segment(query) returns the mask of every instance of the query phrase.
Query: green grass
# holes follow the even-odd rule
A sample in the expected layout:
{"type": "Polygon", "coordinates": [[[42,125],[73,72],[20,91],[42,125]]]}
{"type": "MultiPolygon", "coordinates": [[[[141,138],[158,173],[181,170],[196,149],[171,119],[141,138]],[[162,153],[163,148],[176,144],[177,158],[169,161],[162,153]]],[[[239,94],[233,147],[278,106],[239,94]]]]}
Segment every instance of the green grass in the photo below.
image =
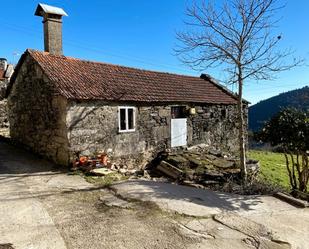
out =
{"type": "Polygon", "coordinates": [[[125,176],[116,172],[103,176],[98,176],[86,175],[84,176],[87,182],[88,182],[101,187],[108,187],[114,183],[118,181],[121,181],[126,180],[130,177],[126,176],[125,176]]]}
{"type": "Polygon", "coordinates": [[[265,151],[250,150],[248,154],[249,158],[259,160],[261,168],[260,173],[260,177],[265,180],[274,184],[279,185],[285,188],[290,189],[289,179],[288,174],[286,167],[284,155],[281,153],[277,153],[265,151]]]}

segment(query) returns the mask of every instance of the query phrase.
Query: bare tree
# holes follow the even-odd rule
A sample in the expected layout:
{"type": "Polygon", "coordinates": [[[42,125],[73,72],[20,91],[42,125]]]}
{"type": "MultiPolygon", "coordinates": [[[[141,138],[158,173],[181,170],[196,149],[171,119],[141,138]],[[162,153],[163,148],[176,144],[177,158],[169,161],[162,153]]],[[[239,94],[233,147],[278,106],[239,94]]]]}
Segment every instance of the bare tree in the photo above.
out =
{"type": "Polygon", "coordinates": [[[276,13],[284,6],[277,6],[277,0],[226,0],[220,7],[211,2],[194,3],[192,6],[187,8],[188,21],[185,22],[189,30],[177,33],[177,38],[180,42],[180,46],[176,48],[176,53],[182,61],[194,69],[203,70],[212,67],[218,67],[225,71],[228,76],[227,83],[233,84],[237,84],[238,90],[239,141],[240,161],[241,174],[244,182],[247,182],[246,159],[246,141],[243,108],[243,86],[245,81],[250,79],[259,80],[269,80],[274,78],[274,73],[288,70],[302,62],[298,59],[294,59],[290,62],[286,63],[284,59],[292,55],[292,50],[278,50],[277,46],[282,37],[282,34],[273,36],[271,32],[280,19],[274,19],[276,13]]]}

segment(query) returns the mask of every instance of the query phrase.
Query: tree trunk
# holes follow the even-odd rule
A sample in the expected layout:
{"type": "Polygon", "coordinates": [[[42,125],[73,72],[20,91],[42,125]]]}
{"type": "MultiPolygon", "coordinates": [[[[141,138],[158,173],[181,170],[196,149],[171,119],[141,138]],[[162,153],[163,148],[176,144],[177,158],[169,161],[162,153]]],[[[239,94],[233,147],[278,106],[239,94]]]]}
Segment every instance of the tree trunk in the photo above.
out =
{"type": "Polygon", "coordinates": [[[289,177],[290,183],[291,186],[293,190],[297,188],[295,187],[293,179],[291,169],[290,171],[289,161],[288,154],[287,150],[284,150],[284,154],[286,162],[286,165],[289,177]]]}
{"type": "Polygon", "coordinates": [[[239,143],[240,163],[240,167],[243,184],[247,184],[247,177],[246,158],[246,150],[245,145],[246,147],[244,124],[243,104],[242,97],[243,86],[243,82],[241,73],[240,71],[238,78],[238,107],[239,127],[239,143]]]}

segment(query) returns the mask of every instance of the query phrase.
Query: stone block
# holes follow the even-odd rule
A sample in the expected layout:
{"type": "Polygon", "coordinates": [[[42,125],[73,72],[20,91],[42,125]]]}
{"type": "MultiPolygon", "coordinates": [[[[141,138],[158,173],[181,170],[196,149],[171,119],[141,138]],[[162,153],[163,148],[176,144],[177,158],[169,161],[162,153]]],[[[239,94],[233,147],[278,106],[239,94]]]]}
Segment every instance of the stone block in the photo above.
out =
{"type": "Polygon", "coordinates": [[[203,114],[204,112],[203,108],[201,107],[196,107],[196,113],[199,114],[203,114]]]}
{"type": "Polygon", "coordinates": [[[176,167],[165,161],[162,161],[157,167],[156,169],[162,172],[170,177],[174,179],[176,179],[180,178],[183,172],[179,169],[176,167]]]}
{"type": "Polygon", "coordinates": [[[190,161],[189,160],[185,158],[180,155],[173,155],[169,156],[166,160],[168,162],[177,167],[182,168],[188,167],[190,165],[190,161]]]}
{"type": "Polygon", "coordinates": [[[170,109],[166,109],[160,108],[159,111],[159,116],[162,117],[167,117],[171,116],[171,112],[170,109]]]}

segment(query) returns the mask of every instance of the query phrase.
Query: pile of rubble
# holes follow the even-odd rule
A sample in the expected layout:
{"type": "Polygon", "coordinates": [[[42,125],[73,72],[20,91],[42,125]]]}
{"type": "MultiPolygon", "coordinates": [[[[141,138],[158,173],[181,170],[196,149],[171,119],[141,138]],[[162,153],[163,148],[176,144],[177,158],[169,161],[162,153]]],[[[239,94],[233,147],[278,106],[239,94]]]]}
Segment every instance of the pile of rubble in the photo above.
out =
{"type": "MultiPolygon", "coordinates": [[[[161,154],[159,160],[157,160],[155,165],[153,165],[148,169],[151,175],[163,176],[167,177],[171,180],[176,181],[179,183],[200,187],[218,184],[222,184],[228,181],[240,181],[240,173],[239,160],[232,156],[210,148],[202,144],[200,145],[191,147],[186,150],[176,153],[167,153],[161,154]]],[[[256,177],[259,171],[259,161],[247,160],[247,166],[248,174],[251,179],[256,177]]]]}
{"type": "MultiPolygon", "coordinates": [[[[164,152],[159,154],[145,170],[130,170],[123,166],[118,166],[111,163],[106,153],[101,153],[92,157],[83,156],[77,157],[73,164],[73,170],[81,170],[88,174],[99,176],[105,176],[111,173],[119,173],[130,178],[145,178],[160,181],[169,181],[201,188],[201,187],[205,187],[221,185],[227,182],[240,182],[240,173],[239,160],[235,157],[210,148],[203,144],[201,144],[176,153],[172,153],[164,152]]],[[[249,160],[247,163],[248,179],[254,179],[257,175],[259,171],[259,161],[249,160]]]]}

